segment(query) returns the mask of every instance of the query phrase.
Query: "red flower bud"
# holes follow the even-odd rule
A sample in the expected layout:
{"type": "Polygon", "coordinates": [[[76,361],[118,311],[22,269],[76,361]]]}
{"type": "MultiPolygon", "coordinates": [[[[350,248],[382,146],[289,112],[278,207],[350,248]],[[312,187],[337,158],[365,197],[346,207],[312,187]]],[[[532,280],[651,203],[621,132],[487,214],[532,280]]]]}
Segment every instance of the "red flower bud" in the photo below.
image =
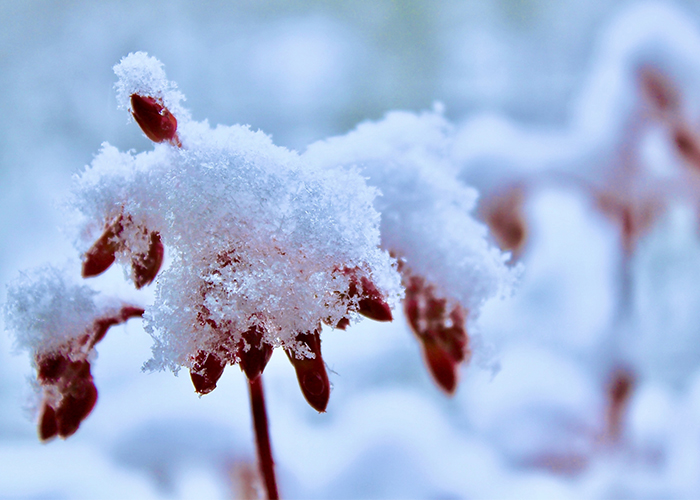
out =
{"type": "Polygon", "coordinates": [[[76,432],[83,420],[90,414],[96,403],[98,395],[91,372],[91,366],[87,358],[94,347],[103,338],[110,327],[124,322],[133,317],[141,317],[145,311],[141,308],[127,305],[122,307],[116,314],[97,318],[86,332],[69,340],[53,353],[38,355],[36,361],[38,382],[44,389],[44,398],[40,415],[38,432],[41,440],[47,440],[56,436],[66,438],[76,432]]]}
{"type": "Polygon", "coordinates": [[[42,408],[39,419],[39,437],[41,441],[46,441],[55,437],[58,435],[58,423],[55,410],[46,402],[44,402],[42,408]]]}
{"type": "Polygon", "coordinates": [[[240,360],[239,363],[242,370],[250,381],[261,375],[272,354],[273,347],[263,341],[263,332],[262,327],[255,325],[248,329],[243,335],[243,337],[249,346],[248,351],[244,350],[244,340],[240,341],[237,354],[240,360]]]}
{"type": "Polygon", "coordinates": [[[69,365],[69,360],[64,356],[60,354],[41,357],[38,362],[38,381],[43,384],[56,382],[61,377],[62,377],[69,365]]]}
{"type": "Polygon", "coordinates": [[[96,387],[92,381],[92,377],[89,373],[89,362],[84,362],[88,364],[88,379],[83,379],[81,384],[76,384],[71,393],[63,396],[56,411],[56,419],[58,427],[58,435],[64,439],[75,433],[84,419],[90,414],[96,403],[98,395],[96,387]]]}
{"type": "Polygon", "coordinates": [[[611,375],[607,387],[607,394],[608,402],[606,415],[607,435],[611,441],[617,441],[622,435],[625,414],[636,385],[636,376],[631,370],[625,367],[618,367],[611,375]]]}
{"type": "Polygon", "coordinates": [[[662,72],[655,68],[646,66],[638,72],[638,76],[644,96],[655,111],[662,114],[667,113],[676,113],[680,107],[681,99],[678,91],[669,79],[662,72]]]}
{"type": "Polygon", "coordinates": [[[294,353],[287,349],[285,351],[295,369],[299,385],[306,400],[314,409],[321,413],[325,412],[330,396],[330,384],[324,362],[321,355],[320,335],[318,331],[297,335],[296,340],[304,344],[315,356],[314,358],[297,358],[294,353]]]}
{"type": "MultiPolygon", "coordinates": [[[[82,268],[82,276],[85,278],[97,276],[107,270],[115,262],[116,254],[125,247],[121,237],[125,224],[131,224],[131,218],[126,215],[126,222],[123,215],[119,215],[106,228],[100,237],[86,253],[82,268]]],[[[149,247],[146,253],[132,255],[132,263],[133,277],[136,288],[139,289],[151,283],[155,278],[161,267],[164,255],[164,248],[159,233],[155,231],[148,233],[146,229],[142,228],[144,235],[149,234],[149,247]]]]}
{"type": "Polygon", "coordinates": [[[527,241],[528,227],[524,214],[525,192],[523,186],[515,184],[492,194],[482,200],[479,209],[481,218],[489,227],[494,238],[501,249],[505,251],[511,251],[515,260],[523,253],[527,241]]]}
{"type": "Polygon", "coordinates": [[[335,327],[337,329],[342,330],[346,330],[349,325],[350,327],[350,322],[349,318],[344,317],[339,320],[335,327]]]}
{"type": "Polygon", "coordinates": [[[427,366],[437,385],[448,394],[453,394],[457,386],[460,363],[469,357],[468,336],[465,327],[465,313],[459,305],[454,306],[448,315],[447,306],[447,300],[435,297],[433,286],[428,286],[422,278],[415,276],[410,276],[404,279],[407,283],[404,304],[404,310],[410,326],[420,341],[427,366]]]}
{"type": "Polygon", "coordinates": [[[391,309],[375,285],[367,277],[363,276],[358,279],[356,269],[349,269],[347,268],[342,271],[350,277],[350,281],[348,294],[350,298],[360,297],[357,308],[357,312],[370,319],[377,321],[387,322],[393,320],[391,309]]]}
{"type": "Polygon", "coordinates": [[[456,390],[458,379],[458,363],[452,355],[435,341],[428,337],[422,337],[422,347],[426,363],[432,376],[439,387],[449,394],[453,394],[456,390]]]}
{"type": "Polygon", "coordinates": [[[153,97],[143,96],[136,94],[132,94],[131,99],[132,115],[147,137],[151,140],[157,143],[168,141],[175,145],[180,146],[179,140],[177,136],[177,120],[161,102],[153,97]]]}
{"type": "Polygon", "coordinates": [[[118,238],[123,229],[122,222],[122,216],[120,215],[111,223],[107,227],[100,237],[87,252],[84,259],[82,269],[82,277],[85,278],[97,276],[107,270],[114,262],[116,257],[115,254],[120,249],[121,244],[118,238]]]}
{"type": "Polygon", "coordinates": [[[192,368],[190,371],[190,376],[196,392],[200,394],[208,394],[216,388],[218,381],[222,375],[227,362],[214,353],[202,351],[198,351],[192,368]]]}

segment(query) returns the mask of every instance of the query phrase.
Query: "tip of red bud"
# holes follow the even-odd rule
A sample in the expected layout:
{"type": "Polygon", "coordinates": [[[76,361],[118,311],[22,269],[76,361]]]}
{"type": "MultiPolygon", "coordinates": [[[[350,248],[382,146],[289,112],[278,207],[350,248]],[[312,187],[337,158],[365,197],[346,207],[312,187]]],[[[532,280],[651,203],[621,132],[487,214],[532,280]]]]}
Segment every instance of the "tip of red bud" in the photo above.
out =
{"type": "Polygon", "coordinates": [[[299,359],[293,353],[288,350],[285,351],[295,369],[299,385],[304,396],[310,406],[320,413],[325,412],[330,398],[330,384],[324,362],[321,355],[320,340],[320,336],[318,332],[299,334],[296,340],[304,344],[315,356],[314,358],[305,358],[299,359]]]}
{"type": "Polygon", "coordinates": [[[345,318],[341,318],[335,326],[336,329],[342,330],[346,330],[349,325],[350,327],[350,322],[349,318],[343,317],[345,318]]]}
{"type": "Polygon", "coordinates": [[[242,340],[238,348],[239,363],[242,370],[250,381],[261,375],[271,356],[274,348],[269,344],[263,341],[263,332],[262,327],[256,325],[248,329],[243,336],[249,346],[248,351],[244,350],[244,342],[242,340]]]}
{"type": "Polygon", "coordinates": [[[222,375],[226,364],[220,357],[213,353],[203,351],[199,351],[195,358],[193,366],[190,370],[191,379],[196,392],[203,395],[212,392],[216,387],[218,381],[222,375]]]}
{"type": "Polygon", "coordinates": [[[458,363],[448,350],[441,347],[438,343],[426,340],[424,340],[422,345],[427,365],[431,374],[437,385],[449,395],[453,395],[457,387],[458,379],[458,363]]]}
{"type": "Polygon", "coordinates": [[[153,97],[143,96],[136,94],[131,94],[131,101],[132,115],[147,137],[151,140],[157,143],[168,141],[177,146],[181,145],[177,136],[177,120],[161,102],[153,97]]]}
{"type": "Polygon", "coordinates": [[[607,432],[610,439],[614,441],[618,440],[622,435],[625,413],[627,409],[636,384],[636,376],[629,368],[621,367],[612,372],[607,388],[608,403],[607,414],[607,432]]]}
{"type": "MultiPolygon", "coordinates": [[[[364,276],[357,278],[357,269],[349,269],[347,268],[342,271],[350,277],[350,281],[348,293],[350,297],[357,297],[359,294],[359,300],[357,304],[357,312],[362,315],[370,319],[377,321],[388,322],[393,320],[392,312],[390,307],[374,283],[364,276]]],[[[338,328],[341,326],[339,322],[338,328]]]]}
{"type": "Polygon", "coordinates": [[[123,229],[121,215],[108,225],[103,233],[86,253],[84,259],[82,267],[82,278],[94,277],[101,274],[107,270],[114,262],[116,258],[116,253],[119,249],[120,245],[118,238],[123,229]]]}
{"type": "Polygon", "coordinates": [[[449,395],[453,395],[457,387],[460,363],[470,358],[469,339],[466,329],[466,312],[458,305],[448,309],[446,299],[438,298],[433,287],[425,283],[423,278],[409,275],[405,277],[406,295],[404,302],[404,309],[410,326],[421,343],[422,350],[430,373],[439,387],[449,395]]]}

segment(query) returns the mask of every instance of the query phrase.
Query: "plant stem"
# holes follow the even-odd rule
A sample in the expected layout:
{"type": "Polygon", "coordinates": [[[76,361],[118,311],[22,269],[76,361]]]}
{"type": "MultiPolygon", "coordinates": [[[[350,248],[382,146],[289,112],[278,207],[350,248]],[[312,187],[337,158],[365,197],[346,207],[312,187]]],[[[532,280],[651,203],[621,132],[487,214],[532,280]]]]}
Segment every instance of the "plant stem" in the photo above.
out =
{"type": "Polygon", "coordinates": [[[263,479],[268,499],[273,500],[279,499],[279,495],[277,487],[271,448],[264,392],[261,375],[249,380],[249,387],[252,413],[260,471],[263,479]]]}

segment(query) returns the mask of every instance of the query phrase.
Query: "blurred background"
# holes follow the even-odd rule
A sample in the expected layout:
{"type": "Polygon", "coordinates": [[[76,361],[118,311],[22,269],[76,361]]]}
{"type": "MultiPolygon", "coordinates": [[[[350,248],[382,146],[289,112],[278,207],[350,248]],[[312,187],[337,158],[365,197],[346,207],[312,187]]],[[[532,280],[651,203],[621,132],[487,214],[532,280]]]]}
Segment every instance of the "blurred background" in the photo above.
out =
{"type": "MultiPolygon", "coordinates": [[[[485,190],[538,169],[538,165],[590,168],[589,179],[629,144],[623,117],[633,117],[639,91],[631,79],[638,62],[668,63],[670,81],[688,96],[686,124],[693,134],[700,117],[697,106],[700,4],[692,0],[661,2],[582,0],[382,0],[100,1],[2,0],[0,10],[0,301],[4,300],[6,283],[24,269],[76,257],[71,242],[61,231],[61,206],[74,174],[82,171],[105,140],[123,150],[148,150],[151,144],[115,105],[113,65],[129,52],[143,50],[163,61],[168,77],[177,82],[195,119],[224,124],[243,123],[272,135],[276,144],[301,151],[311,142],[349,131],[363,120],[379,120],[390,110],[424,111],[440,101],[462,139],[461,178],[485,190]]],[[[285,355],[276,352],[266,373],[272,439],[284,498],[697,498],[700,494],[700,258],[694,194],[683,193],[682,203],[664,191],[666,210],[653,229],[645,232],[632,258],[621,259],[617,226],[578,192],[555,188],[537,190],[524,207],[530,239],[521,259],[526,272],[514,296],[489,303],[475,326],[479,361],[464,369],[461,387],[451,400],[438,391],[424,368],[418,347],[402,318],[389,325],[364,323],[324,335],[324,352],[334,386],[328,412],[320,416],[305,404],[285,355]],[[616,399],[609,374],[621,366],[630,374],[627,392],[616,399]],[[614,411],[621,413],[614,444],[605,440],[614,411]],[[625,289],[620,273],[634,277],[625,289]],[[632,301],[622,321],[619,308],[632,301]]],[[[76,435],[64,442],[38,443],[34,420],[33,372],[28,354],[14,350],[11,335],[0,333],[0,498],[243,498],[255,461],[245,380],[230,368],[214,393],[197,399],[186,374],[142,373],[141,366],[150,356],[150,339],[135,321],[113,330],[100,346],[94,370],[100,402],[76,435]]],[[[646,162],[673,168],[688,162],[658,126],[635,145],[646,162]]],[[[121,280],[121,271],[112,269],[104,282],[121,280]]]]}

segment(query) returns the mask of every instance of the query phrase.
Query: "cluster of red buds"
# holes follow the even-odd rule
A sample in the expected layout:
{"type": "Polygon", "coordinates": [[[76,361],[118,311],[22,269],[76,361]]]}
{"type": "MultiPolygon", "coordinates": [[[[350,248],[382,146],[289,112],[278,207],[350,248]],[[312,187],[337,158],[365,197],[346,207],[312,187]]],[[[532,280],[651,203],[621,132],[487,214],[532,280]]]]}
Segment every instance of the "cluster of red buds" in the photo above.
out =
{"type": "Polygon", "coordinates": [[[447,299],[436,296],[435,287],[427,283],[423,277],[412,275],[405,265],[401,267],[406,294],[403,305],[409,325],[420,342],[427,367],[438,386],[450,396],[455,393],[458,383],[460,364],[468,362],[471,356],[468,334],[466,328],[467,311],[459,304],[449,305],[447,299]]]}
{"type": "Polygon", "coordinates": [[[43,390],[43,394],[39,419],[39,436],[41,440],[48,440],[56,436],[66,438],[75,433],[84,419],[90,414],[97,401],[98,393],[93,381],[89,358],[96,344],[102,340],[110,327],[126,322],[130,318],[142,317],[144,310],[138,307],[125,305],[115,312],[106,314],[95,319],[92,325],[80,336],[70,339],[66,344],[57,348],[54,352],[37,355],[36,362],[39,383],[43,390]]]}
{"type": "MultiPolygon", "coordinates": [[[[248,379],[252,381],[261,375],[272,354],[273,346],[264,341],[264,325],[254,325],[245,332],[233,349],[227,349],[224,345],[226,336],[226,327],[213,320],[205,306],[201,304],[198,318],[201,326],[207,325],[221,333],[224,339],[215,351],[200,350],[194,357],[190,373],[193,384],[197,393],[206,394],[214,390],[227,364],[238,364],[248,379]]],[[[316,330],[297,334],[294,339],[298,349],[284,349],[295,370],[300,388],[309,405],[319,412],[325,412],[330,396],[330,384],[321,350],[321,324],[316,330]],[[298,350],[308,355],[299,357],[298,350]]],[[[378,321],[392,321],[391,309],[374,284],[366,277],[358,277],[358,270],[344,268],[340,273],[350,278],[349,295],[357,305],[347,312],[356,312],[370,319],[378,321]]],[[[346,317],[333,326],[338,329],[345,329],[349,324],[350,319],[346,317]]]]}
{"type": "MultiPolygon", "coordinates": [[[[223,341],[216,349],[200,350],[192,357],[190,374],[196,393],[207,394],[215,388],[227,364],[238,364],[250,381],[257,379],[262,373],[272,354],[273,346],[264,340],[264,324],[253,325],[241,335],[233,349],[226,346],[226,339],[233,337],[232,332],[227,332],[227,325],[218,323],[211,317],[206,307],[202,303],[199,307],[198,320],[201,326],[209,326],[221,335],[223,341]]],[[[330,383],[322,356],[319,325],[316,330],[298,333],[294,339],[298,349],[284,349],[295,370],[302,393],[310,405],[319,412],[325,412],[330,396],[330,383]],[[308,355],[300,357],[298,351],[308,355]]],[[[133,94],[130,99],[132,115],[147,137],[156,143],[167,142],[176,147],[182,147],[177,132],[177,120],[158,98],[133,94]]],[[[118,253],[126,251],[126,244],[122,235],[126,227],[134,225],[129,215],[120,214],[107,224],[102,234],[84,255],[82,274],[85,278],[99,275],[108,269],[115,261],[118,253]]],[[[357,269],[342,268],[336,272],[349,279],[348,300],[352,305],[347,313],[355,312],[377,321],[392,321],[392,316],[390,307],[375,285],[357,269]]],[[[146,253],[131,252],[132,278],[137,289],[151,283],[155,278],[163,262],[164,250],[159,233],[145,228],[136,228],[148,241],[146,253]]],[[[332,326],[343,330],[351,323],[348,315],[332,326]]],[[[220,256],[228,265],[234,262],[231,256],[220,256]]]]}
{"type": "MultiPolygon", "coordinates": [[[[115,262],[117,253],[125,251],[126,247],[122,235],[126,225],[133,225],[130,217],[121,214],[107,224],[105,230],[85,254],[82,269],[82,278],[93,277],[102,274],[115,262]]],[[[159,233],[155,231],[149,231],[145,228],[137,228],[147,242],[147,252],[131,252],[132,278],[137,289],[152,283],[161,267],[164,255],[164,248],[159,233]]]]}

